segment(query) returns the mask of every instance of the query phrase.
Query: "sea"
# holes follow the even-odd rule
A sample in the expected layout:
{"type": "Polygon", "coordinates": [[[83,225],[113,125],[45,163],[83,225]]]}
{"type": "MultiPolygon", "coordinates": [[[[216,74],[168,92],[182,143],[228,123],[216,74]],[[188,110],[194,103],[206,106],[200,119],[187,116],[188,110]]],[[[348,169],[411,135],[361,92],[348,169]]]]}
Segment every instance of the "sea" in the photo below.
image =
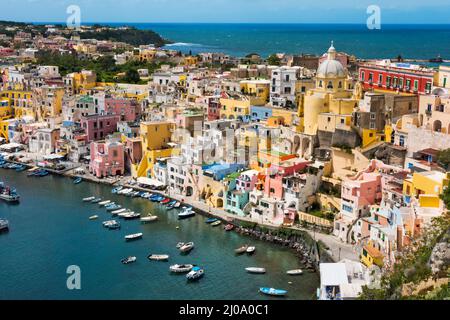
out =
{"type": "Polygon", "coordinates": [[[427,59],[434,58],[439,55],[444,59],[450,59],[450,24],[442,25],[438,24],[420,25],[390,24],[382,24],[381,29],[369,30],[365,24],[286,24],[224,23],[107,23],[112,26],[121,26],[126,25],[145,30],[152,30],[174,43],[165,47],[187,53],[191,52],[195,54],[202,52],[222,52],[234,56],[241,57],[251,53],[256,53],[266,57],[274,53],[299,54],[311,54],[320,55],[326,52],[332,40],[337,50],[365,59],[384,58],[388,59],[397,58],[400,54],[403,58],[412,59],[427,59]]]}
{"type": "Polygon", "coordinates": [[[224,232],[223,226],[213,227],[205,223],[206,218],[198,215],[191,219],[178,221],[176,210],[168,211],[162,206],[140,198],[132,198],[111,194],[111,186],[86,182],[76,185],[69,178],[51,175],[43,178],[28,178],[26,172],[18,173],[13,170],[0,169],[0,180],[16,188],[21,196],[21,204],[13,205],[0,201],[0,217],[9,220],[10,232],[0,234],[0,300],[19,299],[43,300],[54,299],[74,300],[85,299],[181,300],[224,299],[240,300],[245,299],[255,300],[276,299],[259,294],[259,287],[272,287],[289,291],[285,299],[307,300],[314,299],[319,285],[319,274],[306,272],[300,276],[288,276],[285,271],[304,267],[291,249],[240,235],[234,232],[224,232]],[[106,230],[101,224],[112,216],[96,204],[82,202],[82,198],[93,196],[114,201],[124,207],[143,214],[153,213],[159,217],[159,222],[144,225],[137,221],[121,221],[122,229],[115,231],[106,230]],[[169,272],[169,265],[191,263],[205,268],[205,276],[196,282],[188,282],[184,275],[174,275],[169,272]],[[233,250],[245,244],[256,245],[255,255],[236,256],[233,250]],[[181,255],[176,248],[177,242],[195,242],[195,247],[189,255],[181,255]],[[169,262],[148,261],[148,254],[169,254],[169,262]],[[264,275],[253,275],[246,272],[245,267],[264,267],[268,272],[264,275]],[[125,242],[124,235],[143,232],[143,239],[132,242],[125,242]],[[129,256],[137,256],[137,262],[126,266],[120,260],[129,256]],[[72,265],[80,270],[79,284],[73,277],[72,265]],[[99,215],[99,220],[88,220],[91,215],[99,215]],[[81,288],[69,290],[78,284],[81,288]]]}

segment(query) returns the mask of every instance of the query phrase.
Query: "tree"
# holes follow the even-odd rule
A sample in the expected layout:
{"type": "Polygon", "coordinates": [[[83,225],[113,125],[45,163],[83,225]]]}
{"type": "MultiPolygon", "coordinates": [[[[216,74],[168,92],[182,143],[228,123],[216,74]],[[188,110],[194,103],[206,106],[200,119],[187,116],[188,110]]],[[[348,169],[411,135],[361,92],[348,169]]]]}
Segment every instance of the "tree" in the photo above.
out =
{"type": "Polygon", "coordinates": [[[136,69],[132,69],[134,68],[127,70],[124,78],[123,79],[124,81],[128,83],[132,83],[136,84],[136,83],[140,82],[140,78],[139,74],[136,69]]]}
{"type": "Polygon", "coordinates": [[[267,61],[269,65],[274,65],[279,66],[281,64],[281,60],[280,59],[277,55],[273,54],[268,57],[267,61]]]}
{"type": "Polygon", "coordinates": [[[449,170],[450,164],[450,148],[448,149],[442,150],[438,152],[437,156],[437,160],[439,164],[445,168],[447,170],[449,170]]]}

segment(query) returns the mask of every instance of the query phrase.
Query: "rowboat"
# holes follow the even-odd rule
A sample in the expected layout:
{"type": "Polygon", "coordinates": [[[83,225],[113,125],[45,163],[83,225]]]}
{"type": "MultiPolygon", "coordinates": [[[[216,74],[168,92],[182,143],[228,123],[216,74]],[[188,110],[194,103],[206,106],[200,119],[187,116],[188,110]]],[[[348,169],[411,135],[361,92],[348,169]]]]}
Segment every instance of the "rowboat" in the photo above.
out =
{"type": "Polygon", "coordinates": [[[205,222],[205,223],[210,224],[211,224],[218,221],[218,219],[216,218],[208,218],[205,222]]]}
{"type": "Polygon", "coordinates": [[[303,273],[304,272],[300,269],[296,269],[294,270],[290,270],[286,272],[289,275],[294,275],[292,276],[298,275],[302,275],[303,273]]]}
{"type": "Polygon", "coordinates": [[[267,295],[276,296],[284,296],[288,293],[286,292],[288,291],[284,290],[263,287],[259,289],[260,292],[267,295]]]}
{"type": "Polygon", "coordinates": [[[211,226],[216,227],[222,224],[222,221],[219,220],[211,224],[211,226]]]}
{"type": "Polygon", "coordinates": [[[89,197],[81,199],[84,201],[82,202],[90,202],[96,199],[94,196],[89,197]]]}
{"type": "Polygon", "coordinates": [[[256,247],[252,246],[248,247],[246,251],[248,254],[252,254],[256,251],[256,247]]]}
{"type": "Polygon", "coordinates": [[[89,220],[94,220],[98,219],[98,215],[94,215],[90,217],[89,216],[89,220]]]}
{"type": "Polygon", "coordinates": [[[150,216],[144,217],[143,217],[139,220],[143,223],[147,223],[156,221],[158,218],[158,216],[148,215],[150,216]]]}
{"type": "Polygon", "coordinates": [[[138,257],[132,256],[125,258],[120,261],[124,264],[129,264],[135,262],[136,262],[137,258],[138,257]]]}
{"type": "Polygon", "coordinates": [[[225,231],[232,231],[234,229],[234,225],[230,224],[229,224],[224,227],[225,231]]]}
{"type": "Polygon", "coordinates": [[[194,248],[194,243],[192,242],[190,242],[185,244],[179,248],[180,252],[184,253],[188,253],[189,252],[194,248]]]}
{"type": "Polygon", "coordinates": [[[143,235],[143,233],[135,233],[137,234],[133,234],[125,236],[125,240],[127,241],[131,241],[139,239],[141,239],[143,235]]]}
{"type": "Polygon", "coordinates": [[[150,254],[148,257],[149,260],[160,261],[167,261],[169,259],[169,255],[161,254],[150,254]]]}
{"type": "Polygon", "coordinates": [[[253,267],[249,267],[245,269],[248,273],[259,274],[264,274],[266,273],[266,269],[265,268],[253,267]]]}
{"type": "Polygon", "coordinates": [[[242,254],[246,252],[248,248],[248,245],[245,245],[235,250],[235,253],[238,254],[242,254]]]}
{"type": "Polygon", "coordinates": [[[194,265],[190,264],[184,264],[178,265],[180,264],[176,264],[169,267],[170,271],[174,273],[185,273],[189,272],[193,269],[194,265]]]}
{"type": "Polygon", "coordinates": [[[198,267],[194,267],[186,276],[187,280],[192,280],[190,281],[196,280],[200,278],[204,275],[204,270],[202,268],[198,267]]]}

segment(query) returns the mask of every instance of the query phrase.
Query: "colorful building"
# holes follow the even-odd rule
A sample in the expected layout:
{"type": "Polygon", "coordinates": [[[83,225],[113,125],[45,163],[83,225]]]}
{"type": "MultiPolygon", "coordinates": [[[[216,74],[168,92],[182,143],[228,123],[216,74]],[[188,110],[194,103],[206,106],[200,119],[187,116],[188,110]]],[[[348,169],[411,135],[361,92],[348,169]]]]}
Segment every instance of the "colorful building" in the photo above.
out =
{"type": "Polygon", "coordinates": [[[117,141],[110,139],[110,140],[95,142],[91,142],[90,147],[90,163],[89,168],[90,172],[96,176],[97,178],[101,178],[111,176],[123,175],[125,170],[124,148],[123,144],[117,141]]]}

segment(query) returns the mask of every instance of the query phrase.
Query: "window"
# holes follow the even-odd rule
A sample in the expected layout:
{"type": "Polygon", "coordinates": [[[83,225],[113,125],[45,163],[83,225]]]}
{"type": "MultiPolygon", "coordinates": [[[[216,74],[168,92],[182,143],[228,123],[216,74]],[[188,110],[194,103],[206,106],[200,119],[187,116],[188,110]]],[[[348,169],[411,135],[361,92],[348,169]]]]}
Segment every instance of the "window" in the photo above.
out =
{"type": "Polygon", "coordinates": [[[391,85],[391,78],[389,75],[386,80],[386,87],[390,87],[391,85]]]}
{"type": "Polygon", "coordinates": [[[404,80],[405,79],[401,78],[399,80],[399,88],[403,89],[404,80]]]}
{"type": "Polygon", "coordinates": [[[369,73],[369,77],[368,81],[371,82],[373,81],[373,73],[369,73]]]}
{"type": "Polygon", "coordinates": [[[381,85],[383,81],[383,75],[381,74],[379,74],[378,83],[381,85]]]}
{"type": "Polygon", "coordinates": [[[371,119],[374,120],[376,119],[376,114],[375,113],[371,113],[370,116],[371,119]]]}
{"type": "Polygon", "coordinates": [[[361,73],[361,79],[359,80],[364,81],[365,81],[365,73],[363,70],[361,73]]]}
{"type": "Polygon", "coordinates": [[[341,124],[345,124],[345,119],[343,118],[341,118],[340,121],[341,124]]]}
{"type": "Polygon", "coordinates": [[[430,93],[431,91],[431,82],[427,82],[426,85],[426,93],[430,93]]]}
{"type": "Polygon", "coordinates": [[[418,87],[419,83],[418,80],[414,80],[414,91],[418,91],[418,87]]]}
{"type": "MultiPolygon", "coordinates": [[[[376,123],[372,122],[370,124],[370,129],[375,129],[375,124],[376,123]]],[[[372,134],[369,135],[372,137],[372,134]]]]}

